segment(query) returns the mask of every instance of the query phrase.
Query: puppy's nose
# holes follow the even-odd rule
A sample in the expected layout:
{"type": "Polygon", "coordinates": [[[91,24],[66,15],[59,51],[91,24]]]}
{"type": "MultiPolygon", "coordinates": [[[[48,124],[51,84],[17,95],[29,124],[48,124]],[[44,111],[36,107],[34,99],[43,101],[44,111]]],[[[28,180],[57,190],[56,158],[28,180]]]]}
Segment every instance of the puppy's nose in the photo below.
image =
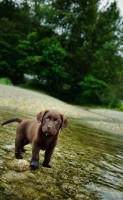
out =
{"type": "Polygon", "coordinates": [[[52,126],[49,124],[46,126],[50,129],[52,129],[52,126]]]}

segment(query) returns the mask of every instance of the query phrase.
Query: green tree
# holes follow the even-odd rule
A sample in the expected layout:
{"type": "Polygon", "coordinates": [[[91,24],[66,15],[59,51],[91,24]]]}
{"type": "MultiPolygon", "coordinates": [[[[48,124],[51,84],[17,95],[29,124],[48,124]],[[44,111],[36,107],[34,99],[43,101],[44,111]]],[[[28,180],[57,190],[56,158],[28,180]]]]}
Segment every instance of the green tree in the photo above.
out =
{"type": "Polygon", "coordinates": [[[13,84],[17,84],[21,82],[23,79],[24,69],[19,66],[18,63],[18,57],[19,55],[17,49],[18,42],[20,38],[23,38],[28,30],[27,21],[27,15],[28,11],[26,8],[27,12],[26,14],[25,9],[26,4],[20,5],[13,1],[8,1],[4,0],[0,2],[0,76],[3,77],[7,76],[6,77],[10,78],[13,84]],[[24,19],[25,16],[25,21],[24,19]]]}
{"type": "Polygon", "coordinates": [[[62,0],[64,1],[58,0],[54,1],[52,1],[51,6],[51,10],[47,16],[46,19],[46,24],[53,27],[54,32],[55,32],[60,36],[58,36],[62,46],[66,51],[67,54],[65,58],[65,68],[69,75],[68,79],[65,83],[69,86],[66,88],[68,88],[66,96],[67,99],[75,101],[77,95],[79,95],[80,91],[80,87],[79,83],[83,80],[85,76],[89,73],[91,74],[91,59],[92,55],[91,42],[91,36],[93,32],[94,26],[94,24],[97,18],[98,12],[98,6],[99,0],[90,0],[87,2],[86,0],[68,1],[62,0]]]}
{"type": "Polygon", "coordinates": [[[67,73],[65,72],[64,67],[62,64],[65,56],[65,52],[62,48],[59,42],[53,38],[49,39],[45,38],[39,41],[36,32],[35,32],[28,34],[27,40],[21,41],[20,42],[18,46],[18,50],[20,57],[17,64],[23,68],[25,65],[25,73],[31,74],[33,76],[34,74],[37,78],[38,82],[38,86],[42,86],[51,94],[56,96],[58,91],[59,93],[63,86],[63,80],[67,77],[67,73]]]}
{"type": "Polygon", "coordinates": [[[92,104],[96,98],[95,103],[100,103],[107,102],[107,90],[110,98],[112,93],[111,88],[116,88],[114,98],[123,98],[122,91],[122,84],[123,60],[122,56],[123,34],[123,20],[119,12],[116,0],[100,11],[99,9],[100,0],[54,0],[47,1],[43,0],[24,0],[20,2],[14,1],[4,0],[0,2],[0,74],[1,78],[4,74],[6,68],[6,75],[11,79],[14,84],[17,84],[23,80],[23,74],[26,73],[37,76],[38,87],[43,88],[59,98],[74,103],[81,103],[85,101],[92,104]]]}
{"type": "Polygon", "coordinates": [[[91,69],[91,73],[95,76],[107,82],[108,83],[113,83],[113,81],[119,72],[123,69],[122,60],[118,58],[122,57],[119,54],[123,52],[122,49],[123,39],[122,41],[123,33],[123,28],[122,23],[123,25],[123,20],[120,16],[119,14],[119,10],[117,7],[117,2],[113,2],[107,9],[103,11],[100,11],[95,26],[92,37],[92,47],[93,51],[91,69]]]}
{"type": "Polygon", "coordinates": [[[122,17],[120,17],[119,11],[116,0],[101,11],[98,9],[100,1],[96,0],[90,1],[80,0],[74,1],[65,1],[57,0],[52,2],[51,12],[47,15],[47,19],[46,23],[53,27],[54,31],[58,33],[59,37],[62,47],[66,50],[67,54],[65,61],[65,66],[67,71],[69,75],[69,79],[68,83],[69,87],[68,96],[74,101],[80,97],[80,90],[83,94],[82,88],[80,83],[83,82],[84,78],[91,74],[95,77],[96,80],[100,80],[107,84],[107,85],[112,83],[114,79],[116,80],[117,75],[123,68],[121,56],[122,55],[118,53],[121,51],[123,34],[122,17]]]}
{"type": "Polygon", "coordinates": [[[46,39],[42,41],[44,46],[43,54],[43,58],[42,63],[44,68],[43,69],[41,73],[43,76],[46,81],[47,79],[47,86],[48,90],[51,94],[56,96],[61,95],[60,92],[61,94],[63,89],[64,91],[64,84],[66,79],[68,75],[65,71],[65,69],[63,64],[63,60],[66,54],[64,50],[61,46],[59,42],[55,40],[48,40],[46,39]]]}
{"type": "Polygon", "coordinates": [[[107,87],[107,84],[103,81],[94,77],[95,76],[89,75],[87,76],[85,76],[84,80],[81,82],[79,84],[81,88],[81,90],[79,94],[76,99],[77,103],[82,104],[84,103],[89,104],[100,104],[101,100],[102,101],[101,97],[105,88],[107,87]]]}
{"type": "Polygon", "coordinates": [[[17,82],[20,75],[20,71],[22,70],[19,71],[16,64],[16,58],[17,56],[16,47],[19,36],[16,30],[15,25],[13,22],[9,21],[9,19],[5,18],[1,18],[0,21],[0,76],[3,77],[7,77],[11,79],[13,83],[15,83],[17,82]]]}

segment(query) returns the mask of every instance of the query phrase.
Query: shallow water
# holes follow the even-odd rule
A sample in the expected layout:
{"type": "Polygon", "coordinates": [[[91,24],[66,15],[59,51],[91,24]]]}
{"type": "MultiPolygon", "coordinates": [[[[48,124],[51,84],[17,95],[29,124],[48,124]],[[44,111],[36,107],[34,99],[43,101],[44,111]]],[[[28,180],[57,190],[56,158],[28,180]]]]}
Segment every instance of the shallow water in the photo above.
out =
{"type": "MultiPolygon", "coordinates": [[[[79,200],[83,199],[96,200],[123,200],[123,137],[120,135],[116,135],[98,132],[95,131],[83,126],[81,119],[70,119],[70,124],[68,128],[62,132],[61,131],[59,142],[52,157],[51,162],[52,168],[50,169],[44,168],[40,165],[39,169],[35,171],[29,169],[23,172],[18,172],[10,168],[8,163],[14,160],[14,145],[15,131],[18,123],[12,123],[3,127],[0,126],[0,157],[1,155],[0,164],[0,200],[48,200],[73,200],[71,199],[79,200]]],[[[0,108],[0,119],[1,123],[5,120],[15,117],[34,117],[27,113],[19,113],[19,111],[10,109],[0,108]]],[[[27,144],[26,153],[23,154],[24,160],[30,162],[31,156],[31,146],[27,144]]],[[[40,162],[43,161],[44,152],[40,152],[40,162]]]]}

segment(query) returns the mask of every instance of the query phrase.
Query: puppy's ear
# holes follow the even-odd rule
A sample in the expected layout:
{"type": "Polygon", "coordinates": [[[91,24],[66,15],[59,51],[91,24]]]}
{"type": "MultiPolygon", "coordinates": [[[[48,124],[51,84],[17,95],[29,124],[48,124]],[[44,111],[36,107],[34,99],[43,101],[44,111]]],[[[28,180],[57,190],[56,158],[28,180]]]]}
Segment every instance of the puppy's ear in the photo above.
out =
{"type": "Polygon", "coordinates": [[[65,129],[68,125],[69,124],[69,120],[63,115],[61,115],[63,120],[62,122],[61,129],[61,130],[65,129]]]}
{"type": "Polygon", "coordinates": [[[42,121],[43,117],[44,116],[47,111],[48,113],[48,110],[44,110],[46,111],[43,111],[37,114],[37,119],[40,123],[42,121]]]}

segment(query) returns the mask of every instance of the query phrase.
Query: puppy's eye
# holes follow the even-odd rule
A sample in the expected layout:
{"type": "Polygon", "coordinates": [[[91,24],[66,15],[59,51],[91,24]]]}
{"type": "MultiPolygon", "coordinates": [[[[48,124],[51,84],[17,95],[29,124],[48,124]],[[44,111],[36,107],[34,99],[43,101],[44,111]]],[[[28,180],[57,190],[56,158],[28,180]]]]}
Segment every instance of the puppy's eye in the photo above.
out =
{"type": "Polygon", "coordinates": [[[56,119],[54,120],[57,125],[59,122],[59,121],[60,120],[56,119]]]}
{"type": "Polygon", "coordinates": [[[50,119],[51,118],[47,117],[46,116],[45,121],[49,121],[50,119]]]}

